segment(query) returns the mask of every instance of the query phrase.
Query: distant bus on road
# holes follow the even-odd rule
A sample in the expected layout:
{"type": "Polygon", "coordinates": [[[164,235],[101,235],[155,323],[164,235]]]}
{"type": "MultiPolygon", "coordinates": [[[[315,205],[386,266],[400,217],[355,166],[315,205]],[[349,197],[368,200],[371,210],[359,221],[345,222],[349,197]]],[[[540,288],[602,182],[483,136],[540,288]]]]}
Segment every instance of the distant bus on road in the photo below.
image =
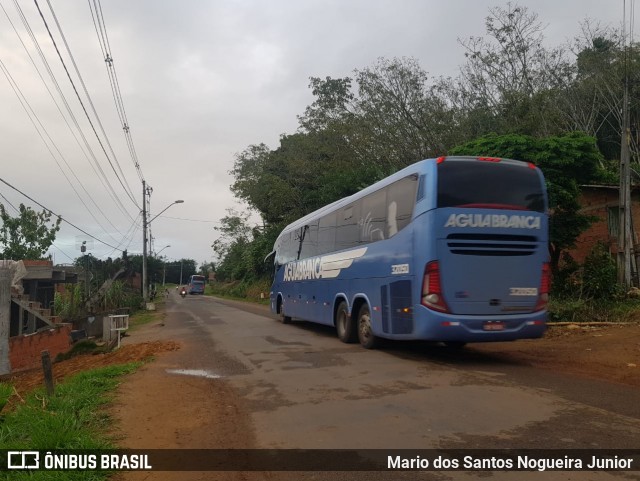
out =
{"type": "Polygon", "coordinates": [[[271,309],[286,323],[294,318],[335,326],[339,339],[345,342],[359,341],[365,348],[373,348],[379,339],[442,341],[456,348],[468,342],[499,341],[541,337],[546,329],[546,311],[549,289],[547,194],[542,172],[531,163],[514,160],[484,157],[441,157],[418,162],[351,196],[319,209],[287,226],[274,243],[275,276],[270,295],[271,309]]]}
{"type": "Polygon", "coordinates": [[[204,294],[205,284],[205,277],[201,275],[191,275],[189,279],[188,286],[188,294],[204,294]]]}

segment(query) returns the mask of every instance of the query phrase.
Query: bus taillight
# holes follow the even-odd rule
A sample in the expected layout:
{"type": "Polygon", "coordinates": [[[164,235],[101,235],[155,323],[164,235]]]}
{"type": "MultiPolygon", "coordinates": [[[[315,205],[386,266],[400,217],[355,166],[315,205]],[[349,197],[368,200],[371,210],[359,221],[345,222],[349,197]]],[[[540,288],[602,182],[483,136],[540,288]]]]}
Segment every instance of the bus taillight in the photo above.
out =
{"type": "Polygon", "coordinates": [[[425,268],[422,287],[422,297],[421,302],[425,307],[442,312],[448,312],[448,308],[443,296],[442,292],[439,267],[439,263],[436,261],[432,261],[427,264],[425,268]]]}
{"type": "Polygon", "coordinates": [[[550,267],[549,263],[544,263],[542,267],[542,275],[538,299],[535,309],[535,311],[542,310],[546,308],[548,303],[551,284],[551,278],[550,267]]]}

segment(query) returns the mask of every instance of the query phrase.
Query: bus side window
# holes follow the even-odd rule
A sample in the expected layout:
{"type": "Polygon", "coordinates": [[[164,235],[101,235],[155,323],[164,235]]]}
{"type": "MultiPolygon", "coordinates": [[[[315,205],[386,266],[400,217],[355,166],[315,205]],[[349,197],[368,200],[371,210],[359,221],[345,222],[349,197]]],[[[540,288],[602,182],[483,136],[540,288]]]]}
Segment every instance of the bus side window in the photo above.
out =
{"type": "Polygon", "coordinates": [[[312,223],[306,226],[306,230],[302,244],[301,248],[300,259],[304,259],[318,255],[318,223],[312,223]]]}
{"type": "Polygon", "coordinates": [[[335,250],[336,222],[337,215],[335,211],[326,215],[319,220],[318,239],[318,245],[317,250],[318,254],[322,254],[334,251],[335,250]]]}
{"type": "Polygon", "coordinates": [[[395,182],[388,186],[387,205],[387,233],[390,238],[410,223],[416,201],[416,193],[418,185],[418,177],[413,175],[395,182]]]}
{"type": "Polygon", "coordinates": [[[386,238],[385,229],[385,225],[387,220],[386,201],[386,189],[382,189],[368,195],[362,199],[362,214],[360,234],[360,239],[362,243],[367,243],[382,240],[386,238]]]}
{"type": "Polygon", "coordinates": [[[361,202],[356,202],[341,210],[339,214],[336,235],[336,250],[340,250],[357,246],[360,241],[360,232],[359,225],[361,217],[361,202]]]}

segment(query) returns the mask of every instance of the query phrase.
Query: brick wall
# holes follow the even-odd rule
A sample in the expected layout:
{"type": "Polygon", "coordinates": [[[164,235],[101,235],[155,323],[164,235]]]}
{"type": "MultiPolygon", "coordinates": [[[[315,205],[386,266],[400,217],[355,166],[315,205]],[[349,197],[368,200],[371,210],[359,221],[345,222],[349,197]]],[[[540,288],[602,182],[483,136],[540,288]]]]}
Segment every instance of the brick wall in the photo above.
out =
{"type": "Polygon", "coordinates": [[[54,360],[58,354],[67,352],[71,346],[71,324],[61,324],[60,326],[52,329],[25,336],[17,336],[9,338],[9,354],[11,367],[11,371],[14,372],[37,367],[41,365],[41,353],[44,349],[49,351],[51,359],[54,360]]]}
{"type": "MultiPolygon", "coordinates": [[[[608,218],[608,210],[619,205],[618,187],[600,186],[583,186],[579,202],[582,207],[581,212],[585,214],[594,216],[599,219],[591,224],[589,229],[578,237],[575,248],[569,251],[570,255],[581,264],[599,240],[609,246],[611,254],[617,254],[617,237],[609,235],[608,218]]],[[[633,222],[636,232],[640,232],[640,192],[633,190],[632,195],[632,212],[633,222]]],[[[637,233],[634,237],[634,244],[638,238],[637,233]]]]}

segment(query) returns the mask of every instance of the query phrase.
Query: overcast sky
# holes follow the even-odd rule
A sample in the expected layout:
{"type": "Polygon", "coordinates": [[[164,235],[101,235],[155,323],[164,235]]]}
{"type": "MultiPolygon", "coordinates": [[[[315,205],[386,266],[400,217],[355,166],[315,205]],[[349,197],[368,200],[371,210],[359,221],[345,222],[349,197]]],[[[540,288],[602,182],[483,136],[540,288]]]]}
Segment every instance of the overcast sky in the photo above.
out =
{"type": "MultiPolygon", "coordinates": [[[[184,199],[153,220],[151,227],[155,251],[171,260],[190,257],[199,263],[213,261],[212,241],[216,238],[215,224],[231,208],[240,207],[229,190],[234,156],[251,144],[264,143],[276,149],[280,135],[296,132],[298,115],[314,100],[308,88],[309,77],[342,77],[352,75],[354,70],[372,66],[379,57],[415,57],[430,76],[456,76],[465,58],[457,39],[484,35],[484,19],[492,6],[505,6],[507,2],[480,0],[106,0],[101,3],[110,47],[141,174],[152,188],[150,220],[176,199],[184,199]]],[[[49,0],[115,154],[114,158],[105,143],[46,1],[37,0],[109,157],[109,161],[97,140],[68,79],[33,1],[17,1],[95,157],[93,161],[45,70],[14,1],[0,0],[0,178],[97,239],[65,223],[51,252],[57,264],[69,263],[80,255],[80,243],[88,240],[89,250],[96,258],[119,257],[125,247],[131,254],[142,253],[142,183],[132,160],[115,106],[104,60],[87,0],[49,0]],[[35,115],[28,116],[7,76],[13,80],[35,115]],[[64,114],[60,113],[47,88],[64,114]],[[21,41],[35,62],[37,71],[21,41]],[[129,187],[133,200],[124,190],[129,187]]],[[[560,45],[578,35],[580,22],[588,17],[607,25],[620,26],[623,16],[623,0],[539,0],[517,2],[540,15],[548,47],[560,45]]],[[[0,182],[0,200],[10,212],[21,203],[40,211],[41,207],[0,182]]]]}

